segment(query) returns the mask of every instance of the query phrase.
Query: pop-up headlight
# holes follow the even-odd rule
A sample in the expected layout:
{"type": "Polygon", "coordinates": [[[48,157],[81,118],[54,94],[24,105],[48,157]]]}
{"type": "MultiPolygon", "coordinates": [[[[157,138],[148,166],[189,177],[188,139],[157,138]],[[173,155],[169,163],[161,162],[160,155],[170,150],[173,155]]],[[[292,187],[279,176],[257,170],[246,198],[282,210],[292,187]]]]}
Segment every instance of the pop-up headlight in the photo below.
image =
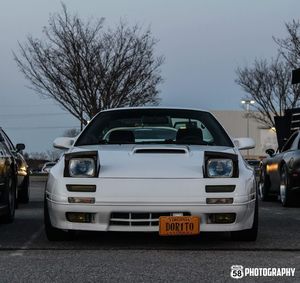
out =
{"type": "Polygon", "coordinates": [[[233,154],[226,153],[220,152],[205,152],[204,156],[205,160],[204,177],[211,178],[227,178],[238,177],[239,173],[238,166],[238,159],[237,155],[233,154]]]}
{"type": "Polygon", "coordinates": [[[230,159],[209,159],[207,163],[207,173],[208,177],[232,177],[233,173],[233,161],[230,159]]]}
{"type": "Polygon", "coordinates": [[[93,177],[95,174],[95,168],[96,170],[95,162],[93,158],[71,158],[69,162],[69,171],[70,177],[93,177]]]}
{"type": "Polygon", "coordinates": [[[94,151],[90,152],[81,152],[69,153],[65,155],[65,165],[64,176],[67,177],[73,177],[80,178],[85,177],[89,178],[92,177],[97,177],[99,165],[98,164],[97,151],[94,151]]]}

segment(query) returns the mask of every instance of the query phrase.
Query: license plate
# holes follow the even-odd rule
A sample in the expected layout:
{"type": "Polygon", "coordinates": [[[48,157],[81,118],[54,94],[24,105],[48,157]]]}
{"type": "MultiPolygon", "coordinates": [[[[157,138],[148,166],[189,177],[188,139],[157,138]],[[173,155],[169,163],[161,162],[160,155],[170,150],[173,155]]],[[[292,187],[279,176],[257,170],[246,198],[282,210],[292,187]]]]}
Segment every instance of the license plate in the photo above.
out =
{"type": "Polygon", "coordinates": [[[190,235],[195,235],[200,233],[200,218],[196,216],[161,216],[159,219],[159,235],[163,236],[190,235]]]}

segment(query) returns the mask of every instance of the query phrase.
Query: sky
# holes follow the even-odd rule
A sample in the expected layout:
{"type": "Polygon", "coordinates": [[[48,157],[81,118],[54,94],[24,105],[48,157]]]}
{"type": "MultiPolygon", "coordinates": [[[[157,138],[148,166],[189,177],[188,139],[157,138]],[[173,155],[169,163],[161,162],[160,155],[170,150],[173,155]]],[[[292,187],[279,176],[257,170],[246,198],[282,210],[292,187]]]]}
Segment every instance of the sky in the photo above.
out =
{"type": "MultiPolygon", "coordinates": [[[[270,58],[276,54],[277,48],[271,36],[282,38],[286,35],[284,23],[299,19],[300,0],[154,0],[63,0],[71,14],[76,13],[84,19],[105,17],[105,26],[114,26],[123,18],[131,25],[140,24],[146,28],[150,26],[154,37],[159,40],[156,49],[157,54],[164,55],[166,59],[162,68],[163,84],[159,86],[162,106],[189,107],[213,110],[241,110],[240,100],[246,95],[234,81],[236,78],[235,69],[239,66],[251,65],[256,58],[270,58]]],[[[79,127],[79,122],[50,99],[45,99],[27,87],[31,85],[19,71],[13,58],[12,52],[17,50],[18,42],[24,43],[28,35],[38,38],[42,38],[42,28],[48,24],[49,15],[61,11],[61,1],[49,0],[1,1],[0,16],[0,124],[15,143],[25,142],[27,152],[39,152],[51,149],[53,140],[69,128],[79,127]]]]}

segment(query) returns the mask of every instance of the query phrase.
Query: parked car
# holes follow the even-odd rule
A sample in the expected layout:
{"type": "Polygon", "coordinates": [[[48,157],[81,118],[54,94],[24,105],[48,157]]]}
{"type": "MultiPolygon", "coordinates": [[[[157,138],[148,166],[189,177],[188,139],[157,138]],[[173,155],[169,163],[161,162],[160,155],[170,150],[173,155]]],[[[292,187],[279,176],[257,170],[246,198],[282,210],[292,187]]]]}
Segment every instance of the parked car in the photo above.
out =
{"type": "Polygon", "coordinates": [[[6,145],[3,137],[0,132],[0,223],[9,223],[13,222],[15,214],[16,201],[16,197],[17,191],[16,193],[17,175],[17,165],[14,157],[6,145]]]}
{"type": "Polygon", "coordinates": [[[93,119],[76,139],[68,138],[57,138],[54,142],[54,147],[68,150],[49,173],[45,194],[44,216],[46,234],[49,240],[60,240],[69,237],[72,231],[77,230],[142,232],[158,232],[161,236],[198,234],[200,231],[231,232],[232,238],[251,241],[256,240],[258,223],[258,208],[256,186],[254,172],[244,161],[238,149],[248,149],[256,146],[251,138],[240,138],[233,141],[210,112],[188,109],[162,108],[124,108],[102,111],[93,119]]]}
{"type": "Polygon", "coordinates": [[[17,183],[16,181],[17,189],[17,200],[20,202],[24,203],[28,203],[29,202],[30,190],[30,175],[29,168],[23,155],[22,156],[22,152],[25,148],[24,144],[20,143],[15,146],[14,145],[9,138],[2,128],[0,128],[0,134],[3,140],[3,142],[6,146],[14,158],[17,166],[17,183]]]}
{"type": "Polygon", "coordinates": [[[267,201],[273,196],[279,197],[283,206],[289,206],[294,204],[300,200],[300,132],[298,131],[293,133],[284,145],[281,151],[276,153],[273,149],[269,149],[266,151],[270,156],[262,161],[260,182],[259,187],[259,193],[262,200],[267,201]]]}
{"type": "Polygon", "coordinates": [[[49,174],[50,169],[57,163],[55,162],[46,162],[43,166],[41,170],[41,173],[48,174],[49,174]]]}

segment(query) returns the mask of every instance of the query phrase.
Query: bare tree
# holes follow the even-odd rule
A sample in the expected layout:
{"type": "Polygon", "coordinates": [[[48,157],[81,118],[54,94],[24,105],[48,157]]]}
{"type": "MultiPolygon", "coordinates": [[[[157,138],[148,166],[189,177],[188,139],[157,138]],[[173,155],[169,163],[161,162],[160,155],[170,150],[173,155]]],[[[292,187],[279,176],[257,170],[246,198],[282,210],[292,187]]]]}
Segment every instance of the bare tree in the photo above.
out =
{"type": "Polygon", "coordinates": [[[236,71],[238,78],[236,79],[236,83],[241,86],[243,90],[247,93],[247,98],[254,100],[256,103],[253,105],[254,111],[249,112],[249,117],[253,118],[260,122],[263,125],[269,127],[274,127],[274,116],[283,116],[286,109],[295,107],[299,105],[299,101],[298,101],[300,94],[299,88],[295,87],[291,85],[291,71],[289,63],[284,62],[277,58],[276,60],[272,60],[270,63],[265,60],[256,60],[251,67],[238,68],[236,71]]]}
{"type": "Polygon", "coordinates": [[[42,160],[48,160],[48,155],[44,152],[31,152],[29,155],[29,156],[31,159],[42,160]]]}
{"type": "MultiPolygon", "coordinates": [[[[291,73],[293,64],[296,64],[297,60],[295,55],[297,50],[300,51],[300,45],[298,46],[299,50],[291,47],[296,40],[295,35],[299,43],[298,31],[299,25],[294,22],[291,24],[286,24],[288,35],[287,39],[278,39],[274,38],[275,42],[279,45],[279,49],[277,57],[268,61],[264,59],[256,60],[252,66],[248,67],[239,67],[236,71],[237,76],[236,83],[247,93],[246,98],[257,102],[253,105],[254,111],[249,112],[249,117],[253,118],[266,127],[274,127],[274,116],[280,116],[284,115],[285,110],[291,108],[298,107],[300,104],[298,100],[300,95],[300,87],[296,85],[291,85],[291,73]]],[[[299,51],[298,56],[300,60],[300,53],[299,51]]]]}
{"type": "Polygon", "coordinates": [[[59,159],[63,152],[62,150],[56,149],[50,149],[52,150],[47,150],[47,152],[46,153],[48,158],[47,159],[51,161],[55,161],[59,159]]]}
{"type": "Polygon", "coordinates": [[[72,129],[67,129],[69,130],[64,131],[63,136],[66,137],[76,137],[80,132],[79,130],[75,128],[70,128],[72,129]]]}
{"type": "Polygon", "coordinates": [[[274,37],[273,38],[279,47],[279,53],[284,57],[286,61],[290,64],[291,68],[299,68],[300,66],[300,22],[294,20],[290,23],[286,23],[285,26],[288,33],[286,38],[282,39],[274,37]]]}
{"type": "Polygon", "coordinates": [[[150,29],[144,31],[137,25],[130,27],[122,20],[114,29],[103,29],[104,18],[94,21],[82,21],[78,15],[70,15],[65,5],[62,5],[62,12],[49,17],[49,26],[43,29],[45,39],[36,39],[29,35],[25,44],[19,43],[19,55],[14,53],[15,60],[20,70],[30,82],[33,90],[45,97],[54,99],[60,105],[85,124],[98,112],[103,109],[127,106],[155,105],[159,102],[157,86],[162,82],[160,68],[164,60],[163,56],[155,56],[154,51],[157,41],[152,36],[150,29]]]}

